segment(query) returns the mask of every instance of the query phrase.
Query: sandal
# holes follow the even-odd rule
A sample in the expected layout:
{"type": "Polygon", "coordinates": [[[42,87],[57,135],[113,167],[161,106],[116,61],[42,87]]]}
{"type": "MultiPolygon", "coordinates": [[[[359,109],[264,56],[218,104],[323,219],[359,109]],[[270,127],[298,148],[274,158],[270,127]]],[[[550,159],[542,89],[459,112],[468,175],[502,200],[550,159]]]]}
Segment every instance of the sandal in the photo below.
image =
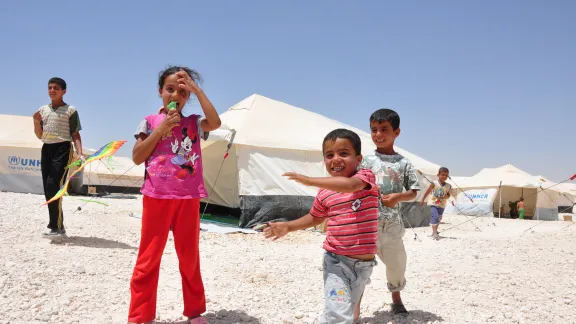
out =
{"type": "Polygon", "coordinates": [[[408,314],[408,312],[404,306],[403,304],[391,304],[391,312],[395,315],[404,314],[408,314]]]}
{"type": "Polygon", "coordinates": [[[187,324],[210,324],[206,318],[202,316],[197,316],[199,317],[190,318],[189,316],[187,324]]]}

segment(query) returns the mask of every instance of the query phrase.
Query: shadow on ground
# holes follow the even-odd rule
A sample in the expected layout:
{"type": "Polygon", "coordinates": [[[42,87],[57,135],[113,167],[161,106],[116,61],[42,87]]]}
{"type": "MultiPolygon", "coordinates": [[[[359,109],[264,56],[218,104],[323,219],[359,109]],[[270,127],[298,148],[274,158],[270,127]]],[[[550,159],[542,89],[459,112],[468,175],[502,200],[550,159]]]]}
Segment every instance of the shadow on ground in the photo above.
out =
{"type": "MultiPolygon", "coordinates": [[[[261,324],[260,320],[254,317],[247,314],[243,311],[237,310],[223,310],[225,309],[217,311],[215,314],[210,312],[205,315],[205,317],[209,322],[211,324],[235,324],[240,323],[261,324]]],[[[154,324],[184,324],[189,323],[186,321],[158,321],[154,324]]]]}
{"type": "Polygon", "coordinates": [[[139,248],[121,242],[109,240],[101,238],[95,237],[89,237],[72,236],[52,241],[53,244],[65,245],[74,246],[80,246],[94,248],[121,249],[127,249],[136,250],[139,248]]]}
{"type": "Polygon", "coordinates": [[[442,322],[445,320],[440,316],[426,311],[418,310],[411,310],[408,315],[394,315],[387,311],[378,311],[373,314],[373,316],[362,316],[358,322],[358,324],[367,324],[388,323],[394,321],[393,323],[401,324],[406,323],[417,323],[442,322]]]}

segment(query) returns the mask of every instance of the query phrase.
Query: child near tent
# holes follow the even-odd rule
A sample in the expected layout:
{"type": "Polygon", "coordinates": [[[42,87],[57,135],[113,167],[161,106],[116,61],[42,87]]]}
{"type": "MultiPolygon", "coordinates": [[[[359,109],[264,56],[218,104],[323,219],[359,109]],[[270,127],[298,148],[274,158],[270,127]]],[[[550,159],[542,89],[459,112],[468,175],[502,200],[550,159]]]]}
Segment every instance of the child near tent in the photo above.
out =
{"type": "Polygon", "coordinates": [[[140,124],[135,135],[137,140],[133,150],[133,162],[138,165],[144,162],[146,167],[145,180],[141,190],[143,197],[143,207],[141,237],[138,255],[130,284],[131,296],[128,318],[129,323],[141,323],[153,321],[156,317],[156,297],[161,259],[171,227],[173,234],[182,279],[184,307],[183,314],[188,317],[189,323],[209,323],[202,315],[206,310],[205,294],[200,269],[199,247],[200,221],[199,217],[200,199],[207,196],[203,179],[200,134],[206,139],[207,132],[217,129],[221,123],[219,116],[211,102],[197,84],[201,77],[197,72],[186,67],[172,66],[160,73],[158,89],[164,107],[171,107],[175,104],[175,109],[164,109],[161,114],[149,114],[140,124]],[[196,95],[206,118],[197,115],[183,116],[182,111],[192,94],[196,95]]]}
{"type": "Polygon", "coordinates": [[[328,219],[326,239],[322,245],[325,250],[323,268],[325,309],[320,317],[320,323],[355,323],[359,316],[359,303],[365,287],[369,283],[373,268],[377,263],[375,259],[378,227],[378,191],[373,174],[369,169],[356,170],[362,158],[360,137],[355,133],[345,129],[336,129],[328,134],[323,140],[323,154],[327,172],[333,177],[325,178],[312,178],[294,173],[285,173],[287,177],[302,184],[321,188],[316,197],[310,213],[294,221],[269,223],[263,232],[266,238],[278,239],[291,232],[315,226],[328,219]]]}
{"type": "Polygon", "coordinates": [[[524,199],[525,198],[521,197],[520,198],[517,205],[519,218],[522,219],[524,219],[525,209],[525,204],[524,199]]]}
{"type": "Polygon", "coordinates": [[[432,195],[429,201],[431,213],[431,217],[430,224],[432,228],[432,236],[435,240],[439,240],[438,228],[441,221],[447,200],[450,196],[452,188],[450,184],[446,182],[449,176],[449,170],[445,167],[441,167],[438,172],[438,179],[430,184],[422,198],[420,203],[422,207],[426,198],[432,191],[432,195]]]}
{"type": "Polygon", "coordinates": [[[400,135],[400,117],[395,111],[388,109],[379,109],[372,114],[369,119],[372,139],[376,146],[376,150],[373,155],[365,156],[359,168],[370,168],[375,175],[380,192],[380,198],[378,240],[378,257],[386,265],[387,287],[392,295],[391,313],[396,314],[406,314],[407,311],[402,302],[400,291],[406,286],[405,273],[407,257],[403,241],[405,230],[398,202],[409,201],[415,198],[420,187],[416,171],[409,159],[396,152],[394,148],[395,139],[400,135]]]}
{"type": "MultiPolygon", "coordinates": [[[[41,169],[44,191],[46,200],[53,198],[61,187],[69,171],[65,168],[73,161],[72,141],[76,149],[77,155],[84,160],[80,133],[81,125],[77,109],[73,106],[65,103],[63,97],[66,92],[67,85],[64,79],[53,77],[48,82],[48,94],[51,100],[51,104],[45,105],[33,114],[35,136],[43,142],[41,153],[41,169]]],[[[49,216],[48,231],[44,235],[49,239],[66,235],[63,218],[62,199],[60,198],[48,204],[49,216]]]]}

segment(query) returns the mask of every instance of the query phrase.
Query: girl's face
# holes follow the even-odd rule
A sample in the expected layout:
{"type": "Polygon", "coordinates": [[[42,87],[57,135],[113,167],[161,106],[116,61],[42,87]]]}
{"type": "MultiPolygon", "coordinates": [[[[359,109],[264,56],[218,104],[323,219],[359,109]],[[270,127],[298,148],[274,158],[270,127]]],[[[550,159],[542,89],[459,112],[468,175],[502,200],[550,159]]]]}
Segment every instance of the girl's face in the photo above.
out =
{"type": "Polygon", "coordinates": [[[178,85],[182,84],[178,82],[178,77],[175,73],[166,77],[163,88],[159,89],[160,96],[162,97],[163,105],[166,108],[170,102],[175,101],[177,104],[177,110],[179,114],[182,111],[184,106],[190,97],[190,92],[184,89],[183,89],[178,85]]]}

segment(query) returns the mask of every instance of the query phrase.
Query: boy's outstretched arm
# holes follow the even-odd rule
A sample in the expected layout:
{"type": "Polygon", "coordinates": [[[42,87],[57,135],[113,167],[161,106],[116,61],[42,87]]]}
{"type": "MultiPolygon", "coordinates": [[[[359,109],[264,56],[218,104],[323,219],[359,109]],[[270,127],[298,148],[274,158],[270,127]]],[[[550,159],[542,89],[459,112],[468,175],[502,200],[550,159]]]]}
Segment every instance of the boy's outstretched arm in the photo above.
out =
{"type": "Polygon", "coordinates": [[[307,186],[312,186],[329,190],[337,192],[346,193],[350,193],[370,187],[370,185],[359,178],[355,177],[350,178],[344,177],[321,177],[313,178],[302,175],[295,173],[289,172],[282,175],[287,177],[291,180],[298,182],[307,186]]]}
{"type": "Polygon", "coordinates": [[[430,193],[432,189],[435,186],[432,184],[430,184],[425,193],[422,197],[421,201],[420,203],[422,207],[424,204],[424,202],[426,198],[430,193]]]}
{"type": "Polygon", "coordinates": [[[273,238],[274,241],[286,235],[290,232],[301,230],[321,224],[325,219],[320,217],[315,217],[310,214],[308,214],[300,218],[289,222],[272,222],[268,223],[268,227],[264,228],[264,234],[266,238],[273,238]]]}

